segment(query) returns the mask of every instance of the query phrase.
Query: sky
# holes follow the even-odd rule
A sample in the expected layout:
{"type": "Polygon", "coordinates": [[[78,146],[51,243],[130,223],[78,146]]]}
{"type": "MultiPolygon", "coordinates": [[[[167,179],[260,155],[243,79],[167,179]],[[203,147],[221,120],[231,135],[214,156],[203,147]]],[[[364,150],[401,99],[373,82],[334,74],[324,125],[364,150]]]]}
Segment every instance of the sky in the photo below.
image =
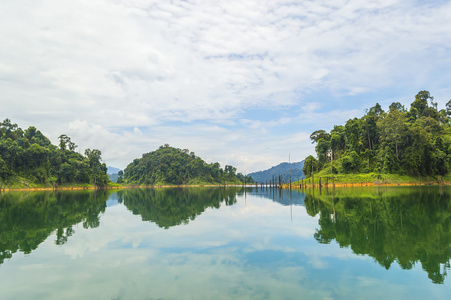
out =
{"type": "Polygon", "coordinates": [[[61,133],[68,135],[82,154],[87,147],[101,150],[103,159],[108,165],[123,169],[133,160],[166,144],[183,149],[188,149],[208,162],[219,162],[221,166],[232,165],[244,174],[266,169],[285,161],[297,162],[315,153],[309,137],[312,132],[319,129],[330,131],[334,125],[344,125],[348,119],[363,116],[366,110],[379,102],[385,110],[395,100],[409,107],[418,91],[428,90],[442,109],[451,98],[451,1],[337,0],[288,1],[282,0],[173,1],[131,0],[29,0],[13,1],[1,0],[0,8],[0,121],[8,118],[24,129],[34,125],[56,144],[61,133]]]}

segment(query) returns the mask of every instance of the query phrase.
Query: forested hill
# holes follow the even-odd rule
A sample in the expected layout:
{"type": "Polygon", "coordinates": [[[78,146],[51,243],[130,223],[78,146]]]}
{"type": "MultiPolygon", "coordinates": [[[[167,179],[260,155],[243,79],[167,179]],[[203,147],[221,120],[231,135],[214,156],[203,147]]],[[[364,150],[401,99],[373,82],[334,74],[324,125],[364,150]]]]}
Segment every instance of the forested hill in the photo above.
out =
{"type": "MultiPolygon", "coordinates": [[[[124,169],[123,179],[126,184],[147,185],[158,185],[173,184],[177,185],[186,184],[238,184],[244,181],[244,176],[240,173],[236,174],[236,168],[227,164],[222,170],[219,163],[207,163],[188,149],[180,149],[172,147],[166,144],[155,151],[149,153],[143,154],[142,158],[136,159],[124,169]]],[[[246,182],[252,182],[252,178],[248,177],[246,182]]],[[[121,177],[118,182],[122,181],[121,177]]]]}
{"type": "Polygon", "coordinates": [[[305,176],[302,170],[304,165],[304,161],[293,163],[290,164],[285,162],[278,165],[274,166],[267,170],[250,173],[249,176],[252,177],[255,182],[263,183],[271,181],[273,177],[277,177],[282,174],[282,179],[283,183],[288,183],[290,179],[290,166],[291,168],[291,178],[292,182],[305,178],[305,176]]]}
{"type": "Polygon", "coordinates": [[[337,125],[329,132],[318,130],[312,133],[310,137],[315,146],[317,157],[310,156],[305,159],[304,173],[309,176],[321,169],[323,174],[338,173],[348,174],[353,173],[383,173],[416,176],[441,176],[450,173],[451,147],[451,99],[444,109],[439,109],[437,103],[428,91],[421,91],[416,95],[408,110],[400,102],[393,102],[389,107],[388,111],[384,111],[378,103],[367,111],[363,117],[348,120],[345,125],[337,125]]]}
{"type": "Polygon", "coordinates": [[[84,156],[74,151],[77,147],[68,136],[63,134],[59,136],[59,146],[52,145],[49,139],[42,134],[39,130],[32,126],[25,130],[20,129],[17,124],[13,124],[8,118],[0,123],[0,187],[49,187],[61,185],[86,184],[94,184],[99,186],[103,186],[107,185],[109,181],[106,171],[107,169],[105,164],[101,162],[101,152],[96,149],[91,150],[87,149],[84,156]]]}

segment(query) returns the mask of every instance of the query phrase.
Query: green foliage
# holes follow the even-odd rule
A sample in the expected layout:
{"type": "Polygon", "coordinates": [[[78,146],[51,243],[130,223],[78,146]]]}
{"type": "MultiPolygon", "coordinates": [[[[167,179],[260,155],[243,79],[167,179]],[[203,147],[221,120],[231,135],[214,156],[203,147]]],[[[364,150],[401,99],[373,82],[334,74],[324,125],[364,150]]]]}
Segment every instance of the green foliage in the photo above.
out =
{"type": "Polygon", "coordinates": [[[59,185],[69,185],[92,184],[101,186],[105,186],[110,182],[106,173],[106,165],[101,163],[101,152],[95,149],[88,152],[86,157],[74,151],[77,147],[68,136],[63,134],[59,136],[59,146],[52,145],[49,139],[33,126],[31,126],[24,131],[8,119],[0,123],[0,186],[17,187],[45,187],[59,185]]]}
{"type": "Polygon", "coordinates": [[[303,173],[307,176],[311,176],[318,165],[318,161],[312,156],[310,154],[305,160],[303,168],[303,173]]]}
{"type": "Polygon", "coordinates": [[[358,154],[354,150],[347,155],[344,156],[341,161],[343,172],[348,173],[350,173],[358,171],[360,166],[360,159],[358,154]]]}
{"type": "Polygon", "coordinates": [[[136,159],[125,168],[123,176],[124,182],[128,184],[143,185],[164,185],[201,184],[222,184],[226,183],[237,184],[241,183],[238,177],[244,177],[236,173],[236,168],[227,164],[224,169],[221,169],[219,163],[213,163],[209,164],[193,153],[186,149],[173,148],[166,144],[155,151],[144,154],[141,159],[136,159]]]}
{"type": "MultiPolygon", "coordinates": [[[[451,152],[451,100],[447,103],[446,108],[439,111],[436,103],[428,91],[420,91],[416,96],[408,111],[400,102],[394,102],[390,105],[388,113],[384,112],[378,103],[369,109],[362,118],[349,119],[344,126],[335,126],[330,134],[322,130],[315,131],[311,136],[312,141],[316,144],[317,164],[320,170],[328,168],[330,176],[330,163],[332,159],[337,171],[344,174],[357,173],[404,174],[412,176],[444,176],[450,172],[451,152]]],[[[303,171],[306,175],[312,176],[311,166],[303,171]]],[[[315,166],[313,172],[317,171],[315,166]]]]}

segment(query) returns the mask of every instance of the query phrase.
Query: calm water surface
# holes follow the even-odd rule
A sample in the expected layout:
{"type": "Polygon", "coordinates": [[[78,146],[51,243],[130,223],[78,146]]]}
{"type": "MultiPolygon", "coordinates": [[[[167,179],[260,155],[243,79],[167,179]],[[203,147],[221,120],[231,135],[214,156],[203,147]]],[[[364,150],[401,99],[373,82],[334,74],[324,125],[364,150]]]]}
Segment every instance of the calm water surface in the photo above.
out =
{"type": "Polygon", "coordinates": [[[0,194],[0,299],[382,299],[447,299],[451,293],[451,279],[446,274],[450,270],[451,244],[451,189],[447,187],[404,188],[338,189],[306,192],[232,188],[146,189],[87,192],[12,192],[0,194]]]}

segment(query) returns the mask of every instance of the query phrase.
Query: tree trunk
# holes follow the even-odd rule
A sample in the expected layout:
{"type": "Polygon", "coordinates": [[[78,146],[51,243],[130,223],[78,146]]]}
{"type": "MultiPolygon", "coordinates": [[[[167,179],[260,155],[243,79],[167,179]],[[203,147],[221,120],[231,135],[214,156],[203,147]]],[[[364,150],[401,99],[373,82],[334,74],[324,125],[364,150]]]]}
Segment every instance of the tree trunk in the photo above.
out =
{"type": "Polygon", "coordinates": [[[314,187],[314,172],[313,174],[314,170],[314,163],[312,160],[312,187],[314,187]]]}
{"type": "Polygon", "coordinates": [[[333,151],[331,148],[331,183],[333,180],[333,151]]]}
{"type": "Polygon", "coordinates": [[[399,160],[398,155],[398,146],[397,139],[395,139],[395,144],[396,156],[397,160],[399,160]]]}

